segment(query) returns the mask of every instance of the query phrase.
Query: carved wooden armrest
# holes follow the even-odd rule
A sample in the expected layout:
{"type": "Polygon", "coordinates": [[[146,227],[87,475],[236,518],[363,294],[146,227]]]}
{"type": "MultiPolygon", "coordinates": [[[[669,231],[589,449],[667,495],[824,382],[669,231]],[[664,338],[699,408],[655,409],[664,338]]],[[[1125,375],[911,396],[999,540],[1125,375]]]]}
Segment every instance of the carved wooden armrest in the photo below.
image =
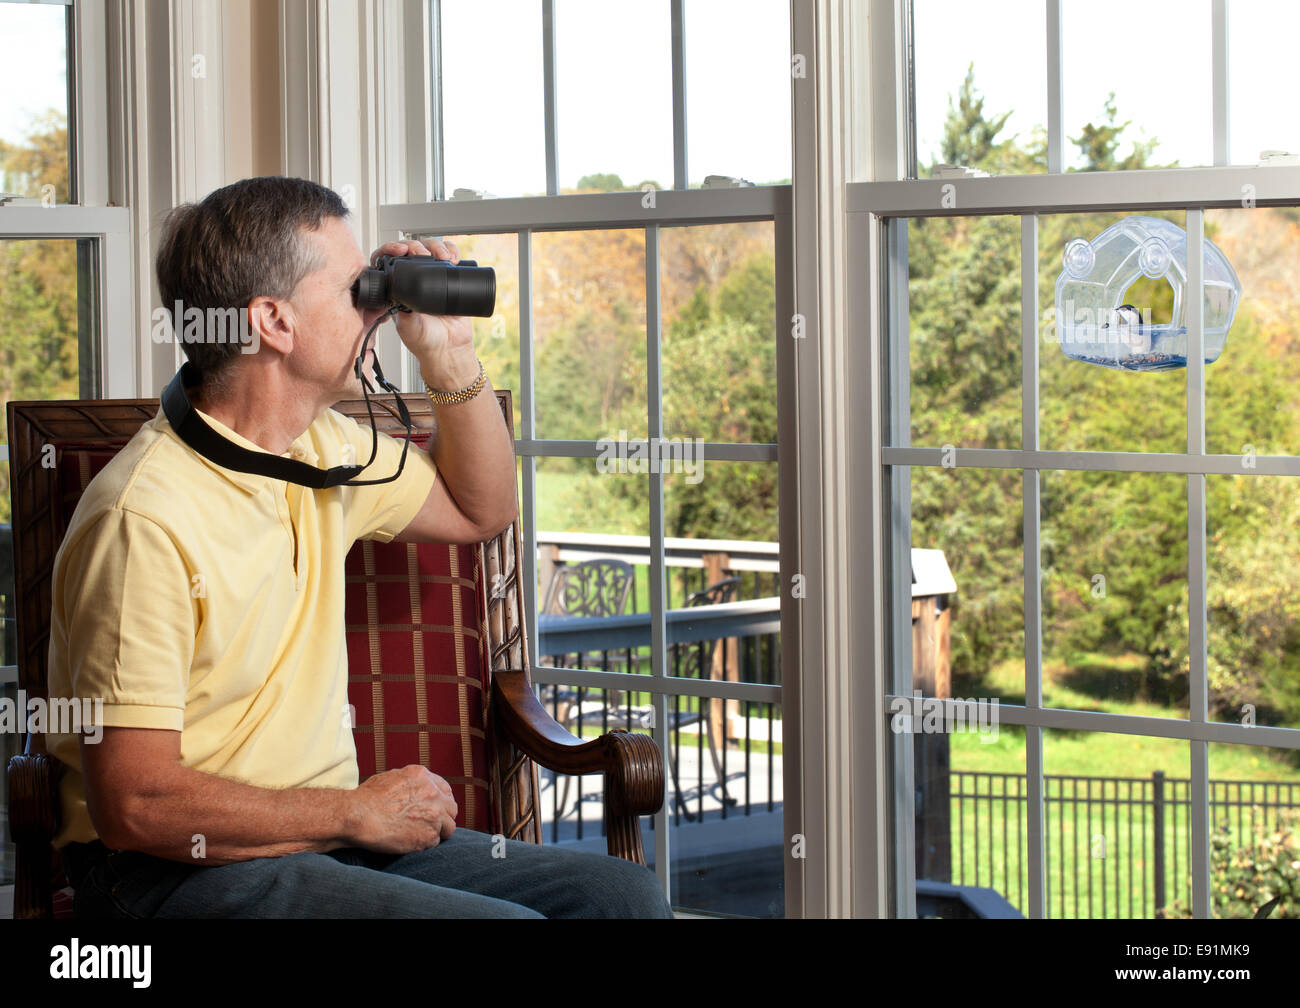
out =
{"type": "Polygon", "coordinates": [[[56,761],[46,753],[21,753],[10,758],[8,769],[10,831],[16,850],[16,887],[14,895],[14,919],[53,918],[50,845],[57,828],[54,789],[56,761]]]}
{"type": "Polygon", "coordinates": [[[508,669],[493,672],[493,692],[502,729],[515,746],[542,767],[564,774],[606,774],[604,809],[609,853],[645,865],[638,816],[657,812],[663,804],[665,785],[662,756],[656,742],[648,735],[616,729],[595,739],[580,739],[561,726],[537,700],[522,669],[508,669]]]}

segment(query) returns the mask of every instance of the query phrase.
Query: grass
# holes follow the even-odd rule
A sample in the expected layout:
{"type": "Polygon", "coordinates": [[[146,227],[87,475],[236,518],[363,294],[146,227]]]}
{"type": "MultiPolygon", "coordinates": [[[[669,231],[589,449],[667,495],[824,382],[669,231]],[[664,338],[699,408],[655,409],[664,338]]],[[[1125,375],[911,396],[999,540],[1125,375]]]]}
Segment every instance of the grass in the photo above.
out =
{"type": "MultiPolygon", "coordinates": [[[[1078,805],[1052,799],[1073,797],[1074,782],[1047,781],[1045,836],[1048,914],[1054,917],[1149,917],[1154,915],[1154,822],[1149,790],[1122,782],[1126,777],[1147,780],[1159,769],[1169,778],[1189,778],[1189,744],[1183,741],[1105,733],[1045,730],[1043,743],[1045,775],[1113,778],[1116,783],[1092,783],[1094,799],[1104,795],[1108,802],[1078,805]]],[[[993,777],[974,784],[975,797],[951,798],[952,880],[995,888],[1022,911],[1027,912],[1026,810],[1022,793],[1012,785],[1010,802],[999,801],[1003,779],[993,777]]],[[[1044,664],[1044,696],[1054,706],[1161,717],[1185,716],[1186,711],[1160,706],[1123,687],[1141,670],[1141,657],[1088,656],[1068,672],[1062,663],[1044,664]],[[1080,681],[1095,687],[1093,693],[1080,688],[1080,681]]],[[[977,733],[949,735],[951,767],[955,771],[1024,774],[1026,769],[1025,729],[1002,724],[995,741],[983,745],[977,733]]],[[[1281,751],[1211,743],[1210,779],[1300,783],[1300,771],[1281,751]]],[[[1164,832],[1166,899],[1190,898],[1187,855],[1190,839],[1186,805],[1166,804],[1164,832]]],[[[1023,665],[1007,661],[974,691],[1014,704],[1023,703],[1023,665]]],[[[1237,844],[1247,842],[1250,810],[1244,809],[1240,829],[1235,812],[1229,821],[1237,844]]],[[[1167,783],[1166,798],[1176,793],[1167,783]]],[[[1080,783],[1079,797],[1088,794],[1080,783]]]]}
{"type": "MultiPolygon", "coordinates": [[[[1060,731],[1044,730],[1044,773],[1116,777],[1150,777],[1155,770],[1162,770],[1170,777],[1189,777],[1189,743],[1177,740],[1094,732],[1060,731]]],[[[996,741],[982,745],[977,734],[951,735],[951,759],[954,769],[1009,773],[1025,773],[1024,728],[1001,724],[996,741]]],[[[1288,762],[1280,751],[1210,743],[1210,776],[1215,779],[1300,782],[1300,768],[1288,762]]],[[[1157,717],[1186,717],[1186,709],[1174,710],[1143,699],[1102,699],[1063,684],[1068,677],[1063,663],[1044,663],[1044,701],[1055,707],[1157,717]]],[[[1002,703],[1023,704],[1023,665],[1013,661],[996,666],[987,680],[976,688],[982,695],[999,698],[1002,703]]],[[[1119,657],[1087,656],[1086,667],[1099,668],[1109,663],[1120,676],[1140,668],[1141,656],[1128,655],[1119,657]]]]}

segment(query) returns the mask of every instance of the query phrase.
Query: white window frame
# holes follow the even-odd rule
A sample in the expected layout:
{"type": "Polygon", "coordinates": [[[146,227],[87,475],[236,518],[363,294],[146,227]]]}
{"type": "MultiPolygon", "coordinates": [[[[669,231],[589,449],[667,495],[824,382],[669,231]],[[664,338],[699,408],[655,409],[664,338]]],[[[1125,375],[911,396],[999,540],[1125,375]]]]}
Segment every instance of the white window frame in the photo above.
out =
{"type": "MultiPolygon", "coordinates": [[[[869,140],[877,155],[858,177],[876,179],[844,185],[844,202],[853,272],[870,280],[848,298],[853,331],[869,334],[868,353],[858,365],[881,392],[871,447],[881,465],[869,467],[859,520],[872,529],[878,584],[895,586],[893,592],[874,596],[892,623],[872,622],[871,644],[889,655],[887,685],[871,698],[874,718],[881,727],[890,698],[911,695],[911,632],[896,586],[910,583],[910,492],[906,478],[890,482],[886,470],[905,474],[911,466],[941,466],[941,448],[910,447],[906,236],[898,221],[914,217],[1013,214],[1021,216],[1022,294],[1022,447],[1018,449],[957,449],[957,466],[1023,470],[1026,701],[1023,707],[1000,706],[1002,721],[1025,726],[1028,786],[1029,917],[1046,917],[1042,738],[1044,729],[1099,731],[1185,740],[1190,749],[1193,915],[1210,917],[1209,742],[1300,749],[1300,730],[1215,722],[1208,719],[1205,513],[1207,474],[1300,475],[1300,457],[1260,457],[1257,469],[1244,469],[1241,456],[1206,455],[1202,297],[1188,298],[1187,445],[1185,453],[1067,452],[1039,450],[1037,218],[1038,213],[1183,209],[1187,214],[1189,286],[1199,292],[1203,283],[1204,210],[1243,206],[1243,194],[1250,193],[1256,206],[1300,205],[1300,168],[1216,167],[1120,172],[1061,173],[1060,0],[1048,0],[1049,175],[949,180],[904,180],[909,119],[904,99],[905,37],[887,31],[909,17],[907,0],[868,0],[880,31],[870,41],[876,62],[871,75],[894,100],[892,110],[874,108],[869,140]],[[1188,478],[1188,545],[1190,704],[1187,719],[1139,717],[1047,707],[1042,701],[1039,470],[1180,473],[1188,478]]],[[[892,863],[890,913],[915,917],[911,736],[886,738],[893,751],[892,825],[885,850],[868,851],[879,862],[883,853],[892,863]]],[[[1226,2],[1211,0],[1214,29],[1213,110],[1215,166],[1226,166],[1228,148],[1226,2]]]]}
{"type": "MultiPolygon", "coordinates": [[[[66,1],[55,5],[73,8],[68,69],[70,79],[69,102],[70,182],[75,203],[49,206],[0,205],[0,240],[93,239],[95,254],[91,273],[95,283],[95,332],[99,344],[94,348],[100,367],[90,398],[126,398],[137,394],[138,348],[134,315],[132,232],[129,211],[119,206],[109,206],[108,98],[109,84],[107,19],[103,3],[66,1]]],[[[17,666],[0,666],[0,683],[17,683],[17,666]]],[[[9,459],[8,444],[0,444],[0,462],[9,459]]]]}

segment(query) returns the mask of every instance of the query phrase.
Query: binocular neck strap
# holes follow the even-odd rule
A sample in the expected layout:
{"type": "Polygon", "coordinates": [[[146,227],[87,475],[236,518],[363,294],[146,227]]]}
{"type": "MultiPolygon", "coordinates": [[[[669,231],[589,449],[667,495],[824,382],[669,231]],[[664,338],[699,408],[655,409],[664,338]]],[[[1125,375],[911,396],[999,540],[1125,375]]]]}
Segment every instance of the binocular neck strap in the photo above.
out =
{"type": "Polygon", "coordinates": [[[200,375],[187,360],[162,392],[161,403],[165,416],[175,432],[188,446],[213,463],[230,470],[264,476],[316,489],[324,489],[344,484],[355,477],[367,467],[363,465],[336,466],[327,470],[265,452],[247,449],[228,440],[210,427],[190,402],[185,388],[200,384],[200,375]]]}

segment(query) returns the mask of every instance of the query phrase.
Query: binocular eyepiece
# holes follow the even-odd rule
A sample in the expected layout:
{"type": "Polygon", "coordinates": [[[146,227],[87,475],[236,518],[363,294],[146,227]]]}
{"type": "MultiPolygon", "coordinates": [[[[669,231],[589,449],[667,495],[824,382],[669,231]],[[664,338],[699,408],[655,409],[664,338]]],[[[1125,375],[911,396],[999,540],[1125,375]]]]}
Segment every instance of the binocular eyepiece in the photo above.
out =
{"type": "Polygon", "coordinates": [[[400,310],[442,316],[492,317],[495,305],[496,283],[494,270],[489,267],[479,267],[475,261],[464,260],[456,264],[430,256],[387,256],[381,256],[376,265],[364,270],[352,287],[353,299],[358,307],[369,309],[396,307],[400,310]]]}

